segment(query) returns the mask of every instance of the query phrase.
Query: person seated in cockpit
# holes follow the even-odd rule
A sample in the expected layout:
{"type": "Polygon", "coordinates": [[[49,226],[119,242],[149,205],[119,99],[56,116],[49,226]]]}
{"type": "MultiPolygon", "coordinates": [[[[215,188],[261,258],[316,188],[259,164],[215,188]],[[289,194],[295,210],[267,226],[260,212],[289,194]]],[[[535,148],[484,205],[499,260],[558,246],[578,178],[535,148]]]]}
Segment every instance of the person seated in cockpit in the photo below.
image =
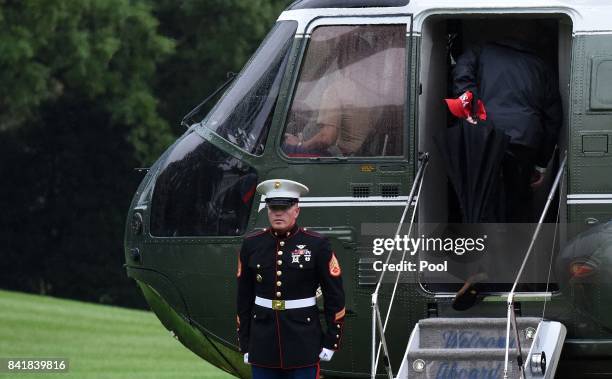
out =
{"type": "Polygon", "coordinates": [[[325,156],[350,156],[358,152],[374,128],[371,119],[371,110],[367,107],[361,107],[357,104],[363,100],[364,91],[350,76],[349,70],[341,69],[342,74],[324,91],[317,120],[318,131],[312,137],[303,134],[293,135],[286,132],[284,142],[284,151],[289,154],[299,154],[310,153],[325,156]]]}
{"type": "Polygon", "coordinates": [[[403,108],[405,104],[405,29],[392,27],[348,26],[336,26],[314,30],[295,94],[282,144],[283,151],[290,157],[349,156],[368,156],[400,155],[402,147],[403,108]]]}

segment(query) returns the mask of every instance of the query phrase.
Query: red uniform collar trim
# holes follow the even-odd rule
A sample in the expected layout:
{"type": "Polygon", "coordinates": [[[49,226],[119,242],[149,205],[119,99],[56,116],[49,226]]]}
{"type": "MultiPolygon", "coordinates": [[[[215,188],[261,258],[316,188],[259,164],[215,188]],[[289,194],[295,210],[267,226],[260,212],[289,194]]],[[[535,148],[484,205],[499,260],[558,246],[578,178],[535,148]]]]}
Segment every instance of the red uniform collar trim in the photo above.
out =
{"type": "Polygon", "coordinates": [[[277,239],[287,239],[292,237],[300,231],[300,229],[296,223],[292,228],[292,229],[288,231],[283,233],[278,232],[274,231],[271,227],[269,230],[272,236],[277,239]]]}

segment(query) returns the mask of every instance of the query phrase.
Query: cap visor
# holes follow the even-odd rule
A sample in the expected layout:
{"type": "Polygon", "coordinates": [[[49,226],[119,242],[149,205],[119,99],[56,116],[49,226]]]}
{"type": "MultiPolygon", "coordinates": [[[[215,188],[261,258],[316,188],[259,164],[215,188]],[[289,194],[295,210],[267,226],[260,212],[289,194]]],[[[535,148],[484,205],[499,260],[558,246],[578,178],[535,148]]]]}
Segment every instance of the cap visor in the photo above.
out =
{"type": "Polygon", "coordinates": [[[293,198],[266,198],[266,203],[272,205],[291,205],[295,203],[297,203],[297,199],[293,198]]]}
{"type": "Polygon", "coordinates": [[[466,110],[462,105],[461,100],[459,99],[445,99],[445,101],[448,107],[450,112],[456,117],[461,118],[465,118],[467,117],[466,110]]]}

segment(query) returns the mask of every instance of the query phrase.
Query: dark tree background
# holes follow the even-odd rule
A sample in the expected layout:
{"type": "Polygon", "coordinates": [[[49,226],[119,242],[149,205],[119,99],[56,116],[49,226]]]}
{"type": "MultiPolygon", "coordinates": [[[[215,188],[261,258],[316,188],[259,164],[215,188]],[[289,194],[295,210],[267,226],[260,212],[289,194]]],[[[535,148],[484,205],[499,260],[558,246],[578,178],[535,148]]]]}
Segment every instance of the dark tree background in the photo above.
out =
{"type": "Polygon", "coordinates": [[[134,168],[150,166],[160,154],[184,129],[179,125],[182,116],[225,81],[226,73],[240,71],[289,0],[59,0],[37,1],[0,0],[0,230],[0,288],[134,307],[145,307],[144,300],[123,269],[123,235],[127,210],[142,175],[134,168]]]}

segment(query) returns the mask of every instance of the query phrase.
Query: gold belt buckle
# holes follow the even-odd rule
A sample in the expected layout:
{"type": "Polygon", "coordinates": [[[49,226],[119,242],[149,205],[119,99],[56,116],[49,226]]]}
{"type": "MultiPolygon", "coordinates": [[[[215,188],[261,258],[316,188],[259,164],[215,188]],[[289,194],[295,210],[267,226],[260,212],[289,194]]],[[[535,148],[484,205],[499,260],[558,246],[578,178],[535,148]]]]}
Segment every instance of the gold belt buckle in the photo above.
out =
{"type": "Polygon", "coordinates": [[[273,300],[272,303],[272,309],[275,310],[285,310],[285,301],[283,300],[273,300]]]}

